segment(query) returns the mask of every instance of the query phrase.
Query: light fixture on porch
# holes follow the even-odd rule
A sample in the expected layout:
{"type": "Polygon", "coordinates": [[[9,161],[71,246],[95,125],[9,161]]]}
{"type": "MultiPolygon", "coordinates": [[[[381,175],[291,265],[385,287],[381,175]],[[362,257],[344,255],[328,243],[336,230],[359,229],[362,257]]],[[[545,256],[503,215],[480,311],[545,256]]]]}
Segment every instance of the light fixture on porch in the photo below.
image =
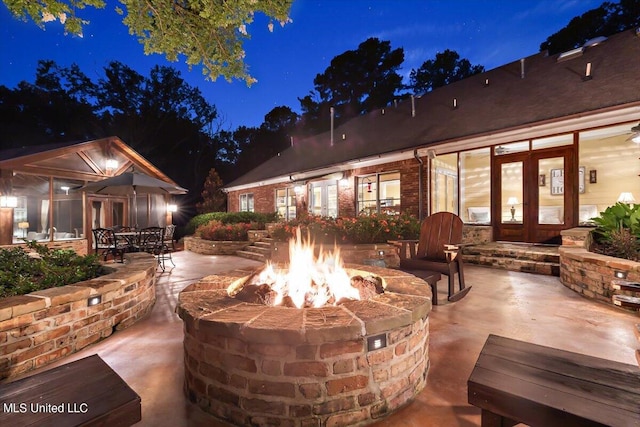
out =
{"type": "Polygon", "coordinates": [[[295,185],[294,190],[295,193],[298,194],[298,195],[303,193],[303,186],[301,185],[295,185]]]}
{"type": "Polygon", "coordinates": [[[617,201],[618,202],[627,204],[631,205],[635,203],[636,201],[632,193],[630,192],[622,192],[619,197],[617,201]]]}
{"type": "Polygon", "coordinates": [[[511,205],[510,211],[511,215],[511,221],[514,222],[515,222],[515,205],[519,204],[518,198],[516,197],[509,197],[507,201],[507,205],[511,205]]]}
{"type": "Polygon", "coordinates": [[[640,144],[640,122],[639,124],[631,128],[632,135],[631,136],[631,140],[632,142],[640,144]]]}
{"type": "Polygon", "coordinates": [[[65,191],[65,194],[68,195],[69,193],[70,187],[68,186],[62,186],[59,188],[63,191],[65,191]]]}
{"type": "Polygon", "coordinates": [[[17,197],[15,196],[0,196],[0,207],[11,208],[16,208],[18,205],[17,197]]]}
{"type": "Polygon", "coordinates": [[[107,171],[110,172],[116,170],[118,167],[118,161],[112,158],[110,158],[106,160],[105,166],[107,171]]]}
{"type": "Polygon", "coordinates": [[[167,212],[172,213],[173,213],[177,212],[178,208],[177,204],[167,204],[167,212]]]}

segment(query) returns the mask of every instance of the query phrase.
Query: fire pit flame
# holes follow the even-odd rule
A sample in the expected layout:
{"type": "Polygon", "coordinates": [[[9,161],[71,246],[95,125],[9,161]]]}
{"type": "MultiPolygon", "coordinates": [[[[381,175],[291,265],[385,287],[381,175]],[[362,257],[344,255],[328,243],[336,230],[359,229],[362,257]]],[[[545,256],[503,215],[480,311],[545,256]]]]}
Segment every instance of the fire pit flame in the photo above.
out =
{"type": "Polygon", "coordinates": [[[306,240],[301,239],[301,232],[299,227],[296,231],[296,236],[289,241],[289,257],[290,261],[288,267],[283,269],[269,263],[260,271],[252,275],[246,280],[234,283],[228,289],[229,294],[244,299],[250,294],[251,303],[258,295],[265,304],[275,306],[282,305],[300,308],[309,307],[321,307],[327,305],[336,305],[345,300],[357,300],[369,298],[373,295],[383,292],[383,285],[381,279],[374,277],[349,276],[348,271],[344,267],[337,247],[331,252],[325,252],[321,246],[318,257],[314,257],[314,244],[308,235],[306,240]]]}

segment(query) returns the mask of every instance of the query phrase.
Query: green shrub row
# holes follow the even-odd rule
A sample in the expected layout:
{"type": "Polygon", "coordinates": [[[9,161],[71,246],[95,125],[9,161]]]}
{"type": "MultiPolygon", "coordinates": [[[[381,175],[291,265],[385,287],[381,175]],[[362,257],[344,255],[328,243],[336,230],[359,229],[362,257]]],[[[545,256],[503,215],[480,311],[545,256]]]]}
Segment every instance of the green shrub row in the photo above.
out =
{"type": "Polygon", "coordinates": [[[73,250],[50,249],[45,245],[40,245],[35,242],[28,242],[27,246],[34,252],[30,252],[21,247],[0,249],[0,297],[5,297],[17,295],[21,295],[40,290],[67,285],[97,277],[106,273],[106,269],[99,263],[99,257],[93,254],[82,256],[77,255],[73,250]]]}
{"type": "Polygon", "coordinates": [[[390,240],[407,239],[415,239],[419,238],[420,223],[416,217],[406,214],[399,215],[374,214],[370,215],[362,215],[355,218],[328,218],[311,215],[307,215],[291,221],[277,224],[271,235],[275,240],[286,241],[294,235],[296,228],[300,228],[304,236],[308,233],[314,242],[327,244],[340,243],[362,244],[371,243],[383,243],[390,240]]]}
{"type": "Polygon", "coordinates": [[[240,212],[212,212],[210,213],[200,214],[191,219],[185,227],[184,234],[186,235],[190,235],[194,234],[197,228],[212,221],[217,221],[223,224],[252,223],[259,229],[264,229],[266,223],[278,221],[278,216],[276,212],[272,213],[240,212]]]}

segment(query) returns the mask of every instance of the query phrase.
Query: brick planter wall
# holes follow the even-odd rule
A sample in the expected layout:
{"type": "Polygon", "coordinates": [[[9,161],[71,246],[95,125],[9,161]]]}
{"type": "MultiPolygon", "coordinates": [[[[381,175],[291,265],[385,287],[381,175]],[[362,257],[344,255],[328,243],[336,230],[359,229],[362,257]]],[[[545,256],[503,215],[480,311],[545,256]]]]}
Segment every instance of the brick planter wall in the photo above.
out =
{"type": "Polygon", "coordinates": [[[215,241],[207,240],[196,237],[189,236],[184,238],[184,249],[203,255],[235,255],[237,251],[241,250],[252,243],[249,241],[215,241]]]}
{"type": "MultiPolygon", "coordinates": [[[[562,240],[563,246],[559,248],[560,262],[560,279],[563,285],[586,297],[613,305],[612,298],[613,292],[611,285],[616,270],[626,272],[628,281],[640,281],[640,263],[595,253],[588,251],[592,241],[591,232],[594,228],[578,227],[562,231],[562,240]]],[[[617,291],[617,293],[636,296],[629,292],[617,291]]]]}
{"type": "Polygon", "coordinates": [[[129,327],[151,310],[156,298],[155,290],[157,262],[151,254],[126,254],[127,263],[119,266],[113,273],[71,285],[34,292],[23,296],[17,296],[0,299],[0,379],[11,377],[43,366],[80,350],[111,335],[115,331],[129,327]],[[100,295],[102,299],[98,305],[88,306],[88,298],[100,295]]]}
{"type": "MultiPolygon", "coordinates": [[[[43,244],[50,248],[55,249],[63,249],[72,250],[79,255],[83,256],[88,254],[88,243],[87,239],[74,239],[72,240],[59,240],[51,242],[38,242],[39,244],[43,244]]],[[[4,245],[0,245],[0,249],[1,248],[9,249],[17,246],[26,248],[26,243],[18,243],[20,244],[4,245]]]]}

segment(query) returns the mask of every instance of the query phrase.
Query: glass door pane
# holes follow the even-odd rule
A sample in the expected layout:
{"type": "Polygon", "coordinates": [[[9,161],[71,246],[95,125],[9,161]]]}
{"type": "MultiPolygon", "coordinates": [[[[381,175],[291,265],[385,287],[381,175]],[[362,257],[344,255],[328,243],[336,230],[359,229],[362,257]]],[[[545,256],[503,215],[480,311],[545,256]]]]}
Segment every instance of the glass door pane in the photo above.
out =
{"type": "Polygon", "coordinates": [[[327,196],[327,207],[326,216],[336,218],[338,215],[338,203],[337,188],[337,184],[330,184],[326,186],[327,196]]]}
{"type": "Polygon", "coordinates": [[[540,158],[538,164],[539,189],[538,196],[538,224],[564,224],[564,204],[565,182],[565,170],[564,157],[540,158]],[[547,178],[549,181],[547,185],[547,178]]]}
{"type": "Polygon", "coordinates": [[[522,224],[524,219],[523,202],[523,161],[504,163],[501,166],[501,222],[504,224],[522,224]]]}

